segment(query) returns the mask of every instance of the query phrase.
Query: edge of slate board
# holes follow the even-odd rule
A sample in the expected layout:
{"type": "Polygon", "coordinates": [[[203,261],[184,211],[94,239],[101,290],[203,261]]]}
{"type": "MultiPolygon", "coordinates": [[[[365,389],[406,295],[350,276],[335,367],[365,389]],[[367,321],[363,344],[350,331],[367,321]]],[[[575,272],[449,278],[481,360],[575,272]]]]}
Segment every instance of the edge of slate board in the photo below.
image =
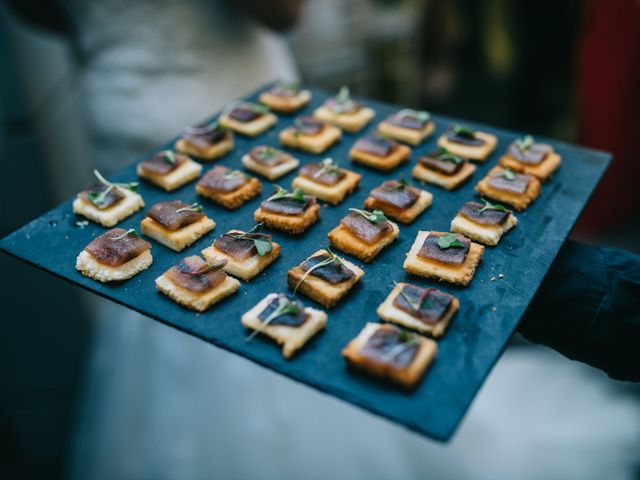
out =
{"type": "MultiPolygon", "coordinates": [[[[268,341],[262,341],[255,351],[242,349],[244,345],[235,343],[221,338],[216,338],[205,335],[201,330],[173,323],[159,315],[144,308],[137,307],[110,295],[111,289],[83,277],[69,277],[57,271],[47,262],[41,262],[37,254],[32,258],[28,257],[21,242],[25,237],[29,240],[29,231],[38,230],[44,225],[69,222],[72,226],[77,218],[71,213],[70,199],[14,232],[10,234],[0,241],[0,250],[26,262],[42,270],[47,271],[71,283],[154,319],[164,324],[242,356],[279,374],[293,379],[325,393],[343,399],[368,411],[403,425],[411,430],[438,440],[445,441],[450,439],[488,375],[507,345],[508,339],[517,326],[517,321],[508,331],[509,335],[498,350],[483,364],[483,374],[477,378],[477,387],[472,395],[468,396],[465,400],[455,407],[453,413],[449,412],[449,421],[436,427],[433,422],[429,425],[419,421],[405,418],[391,414],[381,406],[332,384],[316,379],[295,367],[296,358],[286,363],[274,364],[271,358],[262,357],[256,353],[265,348],[274,350],[279,355],[279,348],[268,341]]],[[[591,161],[598,172],[588,180],[592,181],[585,191],[585,195],[573,221],[565,225],[557,232],[556,239],[561,240],[560,246],[569,234],[575,222],[609,164],[611,155],[605,152],[582,147],[576,147],[561,141],[550,140],[556,148],[568,149],[583,154],[586,161],[591,161]]],[[[381,120],[379,109],[390,109],[398,107],[380,101],[366,100],[367,104],[372,104],[378,111],[376,117],[367,128],[358,134],[346,134],[340,145],[329,150],[327,154],[335,154],[338,149],[342,151],[347,149],[358,138],[381,120]]],[[[479,170],[469,182],[474,185],[483,176],[486,170],[496,164],[497,159],[506,146],[503,141],[499,143],[498,148],[485,164],[479,164],[479,170]]],[[[418,150],[432,144],[442,130],[442,127],[459,121],[444,116],[434,115],[437,125],[436,131],[432,137],[424,142],[418,150]]],[[[485,128],[490,131],[503,135],[513,136],[514,132],[489,126],[476,122],[464,121],[463,123],[478,128],[485,128]]],[[[274,129],[277,133],[283,128],[283,124],[289,124],[296,115],[286,115],[278,114],[279,122],[274,129]]],[[[381,391],[391,391],[394,395],[411,397],[411,393],[405,393],[394,388],[377,383],[376,388],[381,391]]],[[[324,98],[329,94],[324,91],[312,88],[314,99],[310,105],[318,104],[318,97],[324,98]]],[[[271,84],[266,84],[243,98],[250,100],[255,99],[259,93],[271,84]]],[[[555,181],[553,177],[543,187],[541,196],[534,204],[544,202],[545,190],[549,190],[549,185],[555,181]]],[[[113,179],[124,178],[124,170],[130,169],[140,159],[136,159],[133,163],[113,176],[113,179]]],[[[348,198],[344,203],[336,207],[330,207],[332,211],[341,211],[350,206],[348,198]]],[[[356,375],[352,381],[367,385],[376,380],[368,380],[356,375]]],[[[548,265],[544,268],[545,274],[558,252],[559,246],[553,254],[547,257],[548,265]]],[[[204,237],[208,239],[217,237],[223,230],[218,226],[213,233],[204,237]]],[[[529,293],[527,305],[539,287],[540,281],[529,293]]],[[[228,155],[217,162],[204,163],[205,170],[212,165],[224,162],[228,155]]],[[[443,195],[443,191],[428,185],[424,187],[433,192],[439,192],[439,196],[443,195]]],[[[256,303],[264,294],[255,292],[251,302],[256,303]]],[[[319,158],[314,155],[299,154],[303,163],[308,158],[319,158]]],[[[312,344],[328,340],[321,338],[325,335],[321,333],[320,337],[312,340],[312,344]]],[[[258,144],[262,142],[262,135],[248,141],[258,144]]],[[[412,165],[416,157],[414,148],[409,165],[412,165]]],[[[414,240],[411,236],[405,239],[405,246],[414,240]]],[[[174,195],[183,189],[168,194],[161,191],[161,195],[174,195]]],[[[250,290],[251,286],[243,283],[243,290],[250,290]]],[[[329,327],[331,329],[332,315],[329,309],[329,327]]],[[[271,183],[261,179],[263,187],[271,183]]],[[[374,313],[368,320],[378,320],[374,313]]],[[[173,143],[175,139],[159,148],[163,148],[173,143]]],[[[392,178],[398,175],[391,172],[388,176],[392,178]]],[[[311,105],[303,111],[307,113],[311,110],[311,105]]],[[[308,299],[304,298],[304,303],[313,304],[308,299]]],[[[238,213],[244,208],[250,209],[250,206],[243,206],[238,213]]],[[[143,212],[149,208],[151,204],[147,204],[143,212]]],[[[403,226],[400,230],[410,228],[410,226],[403,226]]],[[[342,160],[343,165],[347,166],[348,162],[342,160]]],[[[434,201],[434,208],[438,208],[438,204],[434,201]]],[[[183,257],[185,253],[174,254],[183,257]]],[[[192,188],[193,183],[184,188],[192,188]]],[[[91,229],[101,228],[91,225],[91,229]]],[[[349,302],[351,298],[346,298],[344,302],[349,302]]],[[[370,306],[375,310],[376,303],[370,306]]],[[[453,289],[455,294],[461,290],[453,289]]],[[[334,323],[340,319],[333,318],[334,323]]],[[[541,140],[548,140],[541,137],[537,137],[541,140]]],[[[208,118],[216,118],[216,114],[208,118]]],[[[566,163],[561,168],[567,168],[566,163]]],[[[365,291],[359,293],[365,296],[365,291]]],[[[370,171],[362,168],[358,170],[370,171]]],[[[429,210],[423,214],[428,215],[429,210]]],[[[196,253],[194,249],[190,254],[196,253]]],[[[311,253],[304,251],[305,255],[311,253]]],[[[266,193],[265,187],[262,194],[266,193]]],[[[415,223],[421,223],[417,219],[415,223]]],[[[523,228],[520,224],[517,228],[523,228]]],[[[446,339],[446,335],[440,341],[446,339]]]]}

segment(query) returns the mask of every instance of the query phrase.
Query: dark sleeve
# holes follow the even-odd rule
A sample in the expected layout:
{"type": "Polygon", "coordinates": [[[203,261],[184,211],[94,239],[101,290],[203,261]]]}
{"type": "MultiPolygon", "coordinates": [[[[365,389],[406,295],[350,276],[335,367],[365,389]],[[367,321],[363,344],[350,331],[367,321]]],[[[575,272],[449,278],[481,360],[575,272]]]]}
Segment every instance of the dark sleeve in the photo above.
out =
{"type": "Polygon", "coordinates": [[[640,256],[625,251],[600,247],[594,247],[568,240],[560,251],[557,258],[525,314],[518,330],[530,341],[547,345],[568,357],[592,365],[605,371],[614,379],[640,381],[640,256]]]}

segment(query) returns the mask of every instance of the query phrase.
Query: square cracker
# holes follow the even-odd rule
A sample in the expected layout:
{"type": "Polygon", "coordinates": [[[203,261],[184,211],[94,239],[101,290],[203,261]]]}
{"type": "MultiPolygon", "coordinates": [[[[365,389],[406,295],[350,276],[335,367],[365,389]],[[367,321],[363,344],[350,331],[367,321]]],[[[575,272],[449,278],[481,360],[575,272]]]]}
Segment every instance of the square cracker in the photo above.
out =
{"type": "Polygon", "coordinates": [[[213,220],[205,216],[193,223],[177,230],[173,231],[166,228],[160,223],[149,217],[145,217],[141,222],[141,232],[161,244],[177,252],[181,251],[185,248],[191,245],[204,235],[215,228],[216,224],[213,220]]]}
{"type": "Polygon", "coordinates": [[[561,156],[554,152],[550,152],[543,160],[537,164],[527,164],[519,161],[507,155],[502,156],[499,162],[501,166],[508,168],[515,172],[528,174],[537,177],[542,182],[546,181],[559,167],[561,163],[561,156]]]}
{"type": "Polygon", "coordinates": [[[245,168],[270,180],[274,180],[281,177],[294,170],[299,166],[299,160],[293,157],[291,157],[286,161],[276,166],[270,167],[263,165],[255,161],[249,154],[244,154],[241,159],[242,163],[245,168]]]}
{"type": "Polygon", "coordinates": [[[301,90],[294,96],[290,97],[286,97],[275,95],[268,91],[266,91],[260,94],[259,99],[260,103],[267,105],[271,111],[283,113],[293,113],[308,104],[311,99],[311,92],[308,90],[301,90]]]}
{"type": "Polygon", "coordinates": [[[420,190],[420,196],[412,206],[404,210],[396,208],[383,202],[379,202],[378,200],[371,196],[366,199],[364,203],[364,207],[369,210],[378,209],[382,210],[385,215],[396,220],[401,223],[406,224],[411,223],[415,218],[432,204],[433,197],[431,193],[424,190],[420,190]]]}
{"type": "Polygon", "coordinates": [[[365,107],[360,108],[357,112],[351,113],[335,113],[329,108],[323,105],[318,108],[314,111],[313,116],[319,119],[330,123],[348,132],[353,133],[357,132],[373,119],[375,115],[375,111],[371,108],[365,107]]]}
{"type": "Polygon", "coordinates": [[[425,323],[398,308],[394,305],[394,301],[404,287],[409,284],[403,283],[397,283],[385,300],[376,311],[378,315],[382,320],[400,325],[422,333],[425,333],[437,338],[442,336],[451,320],[459,309],[459,300],[454,296],[451,306],[444,316],[435,323],[425,323]]]}
{"type": "Polygon", "coordinates": [[[263,321],[258,318],[258,316],[278,294],[273,293],[268,295],[250,310],[241,317],[242,324],[247,328],[254,330],[261,329],[261,333],[275,340],[278,344],[283,346],[282,350],[284,358],[289,359],[313,337],[317,333],[324,328],[327,322],[327,317],[326,313],[320,310],[305,307],[304,310],[309,316],[303,324],[298,326],[278,325],[270,324],[261,328],[263,321]]]}
{"type": "Polygon", "coordinates": [[[208,189],[196,184],[196,192],[203,197],[208,198],[228,209],[233,210],[238,208],[248,201],[260,194],[261,190],[261,185],[258,179],[254,178],[250,178],[249,181],[244,184],[234,191],[226,193],[222,192],[213,192],[208,189]]]}
{"type": "Polygon", "coordinates": [[[202,170],[202,166],[196,162],[190,159],[189,159],[174,170],[165,175],[160,175],[145,171],[139,163],[136,170],[139,177],[152,183],[168,192],[172,191],[194,180],[200,176],[202,170]]]}
{"type": "Polygon", "coordinates": [[[407,161],[411,153],[411,149],[405,145],[397,144],[387,157],[381,157],[352,147],[349,153],[351,160],[355,163],[361,164],[374,169],[382,171],[389,171],[401,164],[407,161]]]}
{"type": "Polygon", "coordinates": [[[224,257],[228,262],[223,268],[224,271],[247,282],[254,278],[278,258],[280,254],[281,248],[278,243],[272,242],[272,251],[264,256],[256,255],[243,261],[238,260],[224,252],[217,249],[215,243],[201,251],[201,255],[210,263],[217,257],[224,257]]]}
{"type": "Polygon", "coordinates": [[[392,124],[385,121],[381,121],[378,126],[378,132],[400,141],[416,146],[420,144],[425,139],[431,136],[435,129],[434,122],[430,121],[426,123],[424,127],[420,130],[407,128],[392,124]]]}
{"type": "Polygon", "coordinates": [[[85,276],[104,283],[114,281],[122,281],[130,278],[149,267],[152,263],[153,259],[149,250],[145,251],[138,256],[132,259],[120,266],[115,267],[103,264],[99,262],[89,253],[84,250],[78,255],[76,262],[76,269],[85,276]]]}
{"type": "Polygon", "coordinates": [[[510,230],[517,225],[517,218],[511,212],[503,225],[483,225],[475,222],[458,213],[451,223],[451,232],[464,234],[467,237],[488,246],[493,246],[497,245],[503,234],[510,230]]]}
{"type": "Polygon", "coordinates": [[[271,212],[258,208],[254,213],[254,218],[257,223],[264,222],[268,228],[279,230],[294,234],[300,234],[316,222],[320,216],[320,206],[316,203],[312,205],[300,215],[287,215],[271,212]]]}
{"type": "Polygon", "coordinates": [[[408,273],[427,278],[432,278],[443,281],[462,286],[467,286],[471,281],[475,273],[477,267],[483,255],[484,247],[471,241],[470,247],[464,262],[460,265],[455,265],[419,257],[418,254],[425,240],[430,233],[443,233],[439,232],[419,231],[413,244],[410,250],[407,254],[403,266],[408,273]]]}
{"type": "Polygon", "coordinates": [[[292,184],[292,188],[301,188],[305,194],[312,195],[318,199],[329,203],[333,205],[336,205],[344,200],[346,196],[353,192],[357,187],[361,179],[361,175],[351,171],[342,169],[346,175],[338,182],[334,185],[323,185],[303,176],[299,175],[294,178],[292,184]]]}
{"type": "Polygon", "coordinates": [[[177,151],[191,155],[205,161],[210,161],[221,157],[233,149],[234,146],[233,133],[229,131],[223,140],[205,148],[193,144],[183,138],[179,139],[174,146],[177,151]]]}
{"type": "Polygon", "coordinates": [[[321,132],[316,135],[309,135],[298,133],[295,127],[288,127],[280,132],[279,137],[281,144],[287,147],[294,148],[318,154],[324,152],[340,139],[342,134],[340,129],[330,124],[326,124],[321,132]]]}
{"type": "Polygon", "coordinates": [[[364,372],[399,385],[405,388],[410,389],[414,387],[424,375],[427,368],[435,359],[437,352],[437,344],[434,340],[426,338],[416,334],[418,338],[418,350],[411,364],[404,368],[372,359],[360,353],[361,349],[366,345],[369,339],[382,325],[368,322],[358,336],[349,342],[343,350],[342,355],[351,366],[364,372]]]}
{"type": "Polygon", "coordinates": [[[466,158],[479,161],[485,161],[488,157],[495,149],[497,145],[497,137],[494,135],[486,132],[476,131],[476,137],[486,140],[484,144],[479,146],[472,146],[451,142],[447,139],[446,134],[441,135],[438,141],[438,147],[445,148],[451,153],[466,158]]]}
{"type": "Polygon", "coordinates": [[[489,179],[496,174],[502,173],[506,170],[499,166],[494,166],[488,173],[474,188],[482,195],[493,200],[505,203],[514,207],[516,210],[521,211],[525,209],[539,196],[541,189],[540,181],[534,176],[532,176],[525,192],[521,194],[500,190],[493,187],[489,184],[489,179]]]}
{"type": "Polygon", "coordinates": [[[340,224],[328,233],[328,236],[331,246],[343,252],[351,255],[367,263],[377,256],[383,249],[392,243],[399,234],[399,229],[396,223],[390,222],[393,230],[373,244],[367,243],[353,235],[347,228],[340,224]]]}
{"type": "Polygon", "coordinates": [[[225,114],[220,116],[219,123],[222,126],[230,129],[240,134],[251,137],[257,136],[261,134],[277,123],[277,117],[271,113],[264,113],[250,122],[241,122],[234,119],[225,114]]]}
{"type": "Polygon", "coordinates": [[[460,170],[455,175],[447,175],[428,169],[418,162],[414,167],[412,171],[412,177],[417,180],[439,186],[448,190],[453,190],[469,179],[476,170],[476,166],[468,162],[466,162],[460,170]]]}
{"type": "Polygon", "coordinates": [[[73,202],[73,212],[105,227],[111,227],[115,225],[141,209],[145,206],[143,199],[139,194],[126,188],[119,188],[119,191],[125,196],[120,201],[105,209],[99,209],[90,202],[86,201],[78,196],[73,202]]]}
{"type": "MultiPolygon", "coordinates": [[[[330,308],[337,304],[360,279],[364,275],[364,271],[352,263],[340,257],[338,257],[347,268],[351,270],[354,274],[352,278],[343,282],[334,285],[312,275],[308,275],[304,281],[299,286],[297,291],[305,295],[326,307],[330,308]]],[[[299,266],[291,268],[288,272],[287,281],[289,288],[293,290],[305,273],[299,266]]],[[[312,254],[308,258],[319,255],[327,250],[321,249],[312,254]]]]}
{"type": "Polygon", "coordinates": [[[211,306],[234,293],[240,286],[240,282],[232,277],[227,276],[221,284],[207,292],[192,292],[181,287],[173,283],[170,278],[164,274],[155,279],[156,288],[177,303],[195,311],[201,312],[211,307],[211,306]]]}

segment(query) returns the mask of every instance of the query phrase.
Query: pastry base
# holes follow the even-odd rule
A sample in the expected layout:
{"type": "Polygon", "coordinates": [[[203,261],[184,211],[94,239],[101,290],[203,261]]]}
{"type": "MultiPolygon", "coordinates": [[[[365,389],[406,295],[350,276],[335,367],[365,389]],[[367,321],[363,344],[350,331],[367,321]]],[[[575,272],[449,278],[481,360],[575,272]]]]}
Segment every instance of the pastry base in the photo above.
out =
{"type": "Polygon", "coordinates": [[[418,163],[415,165],[412,171],[412,176],[414,179],[441,187],[447,190],[453,190],[470,178],[476,170],[476,166],[467,162],[463,166],[456,174],[450,176],[425,168],[422,164],[418,163]]]}
{"type": "Polygon", "coordinates": [[[509,192],[497,189],[489,185],[489,179],[496,174],[504,171],[503,167],[497,166],[491,169],[486,176],[476,185],[475,189],[482,195],[490,199],[510,205],[520,212],[525,209],[540,195],[541,187],[540,181],[536,177],[532,176],[528,186],[525,192],[520,194],[509,192]]]}
{"type": "Polygon", "coordinates": [[[73,212],[106,227],[111,227],[130,216],[141,209],[145,206],[143,199],[140,195],[125,188],[118,189],[124,194],[124,198],[109,208],[101,210],[91,203],[84,200],[78,196],[73,203],[73,212]]]}
{"type": "Polygon", "coordinates": [[[223,257],[229,261],[223,268],[225,272],[241,279],[247,282],[254,278],[278,258],[280,254],[281,248],[277,243],[272,242],[273,247],[271,252],[263,256],[256,255],[243,261],[237,260],[226,253],[219,250],[213,245],[203,250],[201,254],[208,262],[212,262],[217,257],[223,257]]]}
{"type": "Polygon", "coordinates": [[[218,286],[207,292],[202,293],[189,291],[173,283],[168,277],[163,274],[155,280],[156,288],[161,292],[177,303],[190,309],[200,312],[204,311],[216,303],[236,292],[240,286],[240,282],[234,278],[228,277],[218,286]]]}
{"type": "Polygon", "coordinates": [[[484,247],[476,243],[472,242],[465,260],[461,265],[452,265],[437,261],[423,258],[417,255],[430,232],[428,231],[419,231],[413,244],[410,250],[407,254],[403,266],[407,272],[421,277],[432,278],[443,281],[462,286],[467,286],[471,281],[475,273],[477,267],[483,255],[484,247]]]}
{"type": "Polygon", "coordinates": [[[502,157],[499,162],[501,166],[508,168],[515,172],[528,174],[537,177],[542,182],[546,181],[559,167],[561,163],[561,156],[554,152],[547,155],[540,163],[533,165],[520,162],[506,155],[502,157]]]}
{"type": "Polygon", "coordinates": [[[242,135],[253,137],[257,136],[261,134],[277,123],[277,117],[271,113],[265,113],[252,121],[248,122],[240,122],[231,118],[227,115],[220,115],[219,124],[224,127],[228,128],[242,135]]]}
{"type": "Polygon", "coordinates": [[[370,337],[380,328],[382,324],[367,323],[361,332],[343,349],[342,354],[350,366],[371,375],[401,386],[408,389],[413,388],[422,378],[427,368],[435,359],[437,352],[437,343],[433,340],[419,336],[419,343],[418,350],[411,364],[403,368],[396,367],[392,364],[380,362],[360,354],[361,349],[366,345],[370,337]]]}
{"type": "Polygon", "coordinates": [[[331,109],[325,106],[321,106],[314,111],[313,116],[319,119],[330,123],[343,130],[351,133],[355,133],[359,131],[374,118],[375,114],[374,110],[365,106],[353,114],[343,113],[335,114],[331,109]]]}
{"type": "Polygon", "coordinates": [[[317,135],[313,135],[297,134],[295,128],[291,127],[286,128],[280,132],[279,137],[281,144],[287,147],[294,148],[317,154],[324,152],[340,139],[342,135],[340,129],[332,125],[326,124],[322,132],[317,135]]]}
{"type": "Polygon", "coordinates": [[[84,250],[78,256],[76,262],[76,269],[85,276],[104,283],[115,281],[122,281],[131,278],[141,271],[145,270],[151,265],[153,260],[150,251],[146,250],[137,257],[132,259],[120,266],[116,267],[105,265],[99,262],[89,253],[84,250]]]}
{"type": "Polygon", "coordinates": [[[378,125],[378,132],[382,134],[403,142],[416,146],[420,144],[424,140],[432,135],[435,129],[435,124],[431,121],[427,122],[422,130],[418,130],[406,128],[388,123],[385,120],[378,125]]]}
{"type": "Polygon", "coordinates": [[[316,222],[320,216],[320,207],[317,203],[311,206],[300,215],[286,215],[273,213],[259,208],[254,212],[254,218],[257,223],[264,222],[268,228],[279,230],[294,234],[300,234],[316,222]]]}
{"type": "Polygon", "coordinates": [[[311,99],[311,92],[307,90],[300,90],[296,96],[290,97],[285,97],[274,95],[267,91],[260,94],[259,98],[259,102],[268,106],[271,111],[288,114],[297,111],[309,103],[311,99]]]}
{"type": "Polygon", "coordinates": [[[292,157],[284,163],[271,167],[267,167],[253,160],[249,154],[243,155],[241,160],[244,167],[248,170],[258,174],[270,180],[274,180],[281,177],[294,170],[299,166],[299,160],[292,157]]]}
{"type": "Polygon", "coordinates": [[[145,217],[141,222],[141,233],[151,238],[161,244],[177,252],[181,251],[195,242],[204,235],[214,229],[216,225],[214,221],[205,216],[197,221],[183,228],[174,231],[167,229],[162,225],[150,217],[145,217]]]}
{"type": "Polygon", "coordinates": [[[496,246],[503,235],[517,225],[517,218],[511,213],[503,225],[483,225],[476,223],[458,213],[451,223],[451,232],[456,233],[461,233],[471,239],[488,246],[496,246]]]}
{"type": "Polygon", "coordinates": [[[342,225],[339,225],[328,233],[330,245],[336,249],[353,256],[367,263],[373,259],[386,247],[392,243],[399,234],[399,228],[394,222],[388,222],[392,225],[393,230],[376,242],[372,244],[368,244],[355,236],[346,228],[342,225]]]}
{"type": "Polygon", "coordinates": [[[353,162],[381,171],[389,171],[395,168],[399,165],[407,161],[411,153],[411,149],[405,145],[398,144],[388,157],[382,157],[375,155],[353,148],[349,152],[350,157],[353,162]]]}
{"type": "Polygon", "coordinates": [[[382,210],[385,215],[401,223],[406,224],[410,223],[432,204],[433,197],[431,193],[425,190],[421,190],[420,196],[414,204],[409,208],[405,210],[394,208],[387,204],[379,201],[372,197],[367,198],[364,203],[364,208],[371,210],[378,209],[382,210]]]}
{"type": "Polygon", "coordinates": [[[179,139],[174,146],[177,151],[190,155],[204,161],[210,161],[221,157],[233,149],[234,145],[233,135],[232,132],[228,132],[228,135],[221,141],[206,148],[202,148],[189,142],[185,139],[179,139]]]}
{"type": "Polygon", "coordinates": [[[195,187],[198,194],[213,201],[218,204],[230,210],[233,210],[238,208],[248,201],[260,194],[261,190],[261,183],[255,178],[251,178],[249,181],[234,191],[229,193],[213,192],[198,185],[195,187]]]}
{"type": "Polygon", "coordinates": [[[475,136],[485,140],[484,144],[480,146],[471,146],[450,142],[444,133],[438,140],[438,147],[445,148],[452,154],[473,160],[484,161],[492,154],[497,145],[497,138],[495,135],[483,132],[477,131],[475,136]]]}
{"type": "Polygon", "coordinates": [[[298,176],[293,179],[292,188],[301,188],[305,194],[312,195],[318,199],[334,205],[336,205],[344,200],[346,196],[353,192],[358,185],[361,179],[361,175],[351,171],[345,170],[346,176],[336,184],[329,186],[317,183],[303,176],[298,176]]]}
{"type": "MultiPolygon", "coordinates": [[[[309,316],[303,324],[299,326],[276,325],[270,324],[262,328],[261,333],[273,339],[277,344],[282,345],[282,352],[284,357],[289,359],[326,325],[327,321],[327,315],[322,311],[306,307],[304,310],[309,316]]],[[[269,294],[255,306],[241,317],[241,321],[244,326],[252,330],[260,329],[263,322],[257,317],[278,294],[269,294]]]]}
{"type": "Polygon", "coordinates": [[[167,175],[160,175],[148,172],[141,168],[139,163],[137,167],[137,173],[139,177],[163,189],[168,192],[176,189],[194,180],[200,176],[202,170],[202,166],[196,162],[190,159],[189,159],[167,175]]]}

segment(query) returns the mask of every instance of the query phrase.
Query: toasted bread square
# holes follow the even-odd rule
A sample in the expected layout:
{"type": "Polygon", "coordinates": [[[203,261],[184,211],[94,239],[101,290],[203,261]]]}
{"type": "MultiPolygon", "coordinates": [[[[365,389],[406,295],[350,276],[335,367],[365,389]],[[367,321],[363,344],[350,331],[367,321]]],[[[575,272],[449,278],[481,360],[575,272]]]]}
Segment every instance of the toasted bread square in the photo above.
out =
{"type": "Polygon", "coordinates": [[[197,184],[195,188],[198,194],[212,200],[216,203],[230,210],[233,210],[238,208],[248,201],[260,194],[261,190],[261,185],[258,179],[254,178],[250,178],[248,182],[231,192],[226,193],[222,192],[213,192],[197,184]]]}
{"type": "Polygon", "coordinates": [[[278,294],[273,293],[268,295],[250,310],[241,317],[242,324],[247,328],[254,330],[260,329],[261,333],[275,340],[278,344],[283,346],[282,351],[285,358],[289,359],[311,339],[317,333],[324,328],[327,322],[327,315],[323,311],[307,307],[303,310],[309,315],[304,323],[298,326],[278,325],[270,324],[262,327],[263,321],[258,318],[258,316],[278,294]]]}
{"type": "Polygon", "coordinates": [[[194,292],[185,289],[173,283],[169,277],[164,274],[155,279],[156,288],[161,292],[177,303],[195,311],[202,312],[209,308],[216,303],[236,292],[240,286],[240,282],[233,278],[227,276],[221,284],[207,292],[194,292]]]}
{"type": "Polygon", "coordinates": [[[104,283],[115,281],[122,281],[130,278],[149,267],[152,263],[153,259],[149,250],[145,251],[138,256],[119,266],[115,267],[103,264],[99,262],[90,254],[84,250],[78,256],[76,262],[76,269],[85,276],[104,283]]]}
{"type": "Polygon", "coordinates": [[[177,252],[181,251],[195,242],[204,235],[215,228],[216,224],[213,220],[205,216],[193,223],[183,228],[173,231],[166,228],[160,223],[149,217],[145,217],[141,222],[141,232],[161,244],[177,252]]]}
{"type": "Polygon", "coordinates": [[[353,113],[335,113],[329,108],[323,105],[316,109],[313,114],[316,118],[330,123],[348,132],[353,133],[357,132],[360,130],[374,118],[375,112],[372,108],[364,107],[353,113]]]}
{"type": "Polygon", "coordinates": [[[394,304],[395,300],[407,283],[397,283],[385,300],[377,309],[377,314],[382,320],[400,325],[422,333],[425,333],[437,338],[442,336],[451,320],[460,308],[459,300],[454,296],[451,306],[444,316],[435,323],[426,323],[414,317],[408,313],[398,308],[394,304]]]}
{"type": "Polygon", "coordinates": [[[427,122],[422,130],[411,129],[392,124],[385,121],[381,121],[378,126],[378,132],[382,134],[403,142],[408,143],[414,146],[418,146],[423,140],[431,136],[435,129],[434,122],[431,121],[427,122]]]}
{"type": "Polygon", "coordinates": [[[223,140],[207,147],[203,148],[188,141],[188,139],[182,138],[175,143],[174,148],[178,151],[195,157],[204,161],[210,161],[221,157],[232,150],[234,146],[233,133],[229,131],[223,140]]]}
{"type": "Polygon", "coordinates": [[[476,170],[476,166],[468,162],[467,161],[455,175],[445,175],[439,172],[434,171],[427,168],[419,162],[414,167],[412,171],[412,177],[419,181],[433,184],[448,190],[453,190],[470,178],[476,170]]]}
{"type": "Polygon", "coordinates": [[[254,278],[278,258],[280,254],[281,248],[278,243],[272,242],[272,251],[262,256],[256,255],[243,261],[238,260],[215,247],[215,243],[201,251],[201,255],[209,262],[213,262],[216,257],[221,257],[228,260],[227,264],[223,267],[224,271],[247,282],[254,278]]]}
{"type": "Polygon", "coordinates": [[[403,266],[407,272],[421,277],[432,278],[443,281],[462,286],[467,286],[471,281],[475,273],[477,267],[483,255],[484,247],[476,243],[472,242],[464,262],[460,265],[455,265],[424,258],[417,256],[426,238],[432,232],[426,231],[419,231],[413,244],[410,250],[407,254],[403,266]]]}
{"type": "Polygon", "coordinates": [[[499,166],[494,166],[488,173],[474,188],[482,195],[492,200],[502,202],[512,206],[519,211],[525,210],[540,194],[541,188],[540,182],[535,176],[531,176],[529,183],[525,192],[521,194],[502,190],[494,188],[489,184],[489,180],[496,174],[502,173],[506,170],[499,166]]]}
{"type": "Polygon", "coordinates": [[[270,180],[274,180],[281,177],[294,170],[299,166],[299,160],[293,157],[278,165],[271,167],[263,165],[253,160],[249,154],[243,155],[241,160],[244,167],[249,170],[262,176],[270,180]]]}
{"type": "Polygon", "coordinates": [[[511,213],[503,225],[485,225],[477,223],[458,213],[451,223],[451,232],[456,233],[461,233],[471,239],[488,246],[496,246],[503,235],[517,225],[517,218],[511,213]]]}
{"type": "Polygon", "coordinates": [[[311,92],[308,90],[300,90],[295,96],[287,97],[274,94],[268,91],[266,91],[260,94],[259,99],[260,103],[267,105],[271,111],[288,114],[297,111],[309,103],[311,99],[311,92]]]}
{"type": "Polygon", "coordinates": [[[293,179],[292,188],[301,188],[305,194],[312,195],[318,199],[334,205],[336,205],[344,200],[346,196],[353,192],[358,185],[361,179],[361,175],[351,171],[342,169],[347,174],[341,180],[334,185],[330,186],[315,182],[308,178],[299,175],[293,179]]]}
{"type": "Polygon", "coordinates": [[[410,223],[432,204],[433,197],[431,193],[421,189],[420,195],[416,202],[410,207],[404,210],[395,208],[370,196],[364,201],[364,207],[369,210],[379,209],[382,210],[385,215],[401,223],[406,224],[410,223]]]}
{"type": "Polygon", "coordinates": [[[321,132],[316,135],[309,135],[297,132],[294,127],[288,127],[281,131],[279,135],[281,144],[287,147],[294,148],[317,154],[324,152],[328,149],[341,138],[342,134],[340,129],[330,124],[326,124],[321,132]]]}
{"type": "Polygon", "coordinates": [[[235,120],[226,114],[220,115],[219,124],[224,127],[228,128],[240,134],[251,137],[257,136],[261,134],[277,123],[277,117],[271,113],[264,113],[250,122],[242,122],[235,120]]]}
{"type": "Polygon", "coordinates": [[[391,364],[373,359],[360,353],[370,338],[383,325],[370,322],[366,324],[362,331],[343,349],[342,354],[349,365],[363,372],[409,389],[413,388],[422,378],[426,370],[436,357],[437,351],[437,344],[434,340],[426,338],[416,334],[418,338],[418,350],[411,364],[403,369],[391,364]]]}
{"type": "MultiPolygon", "coordinates": [[[[298,286],[297,292],[305,295],[324,306],[330,308],[336,305],[360,279],[364,275],[364,271],[352,263],[338,256],[346,268],[350,269],[355,275],[348,280],[337,284],[331,284],[323,280],[312,275],[307,275],[306,279],[298,286]]],[[[288,271],[287,280],[289,288],[293,290],[303,277],[305,272],[298,266],[292,268],[288,271]]],[[[314,253],[309,258],[326,252],[323,248],[314,253]]]]}
{"type": "Polygon", "coordinates": [[[445,133],[438,140],[438,146],[445,149],[452,154],[473,160],[484,161],[493,153],[497,145],[497,137],[494,135],[486,132],[476,131],[475,133],[476,137],[485,140],[484,145],[476,146],[467,145],[451,142],[447,138],[445,133]]]}
{"type": "Polygon", "coordinates": [[[141,209],[145,206],[143,199],[139,194],[126,188],[119,188],[119,190],[125,197],[108,208],[102,209],[97,208],[93,203],[86,201],[79,196],[73,201],[73,212],[105,227],[111,227],[130,216],[141,209]]]}
{"type": "Polygon", "coordinates": [[[529,164],[521,162],[513,158],[508,155],[504,155],[500,160],[500,165],[510,169],[515,172],[528,174],[537,177],[542,182],[546,181],[559,167],[561,163],[561,156],[554,152],[550,152],[539,164],[529,164]]]}
{"type": "Polygon", "coordinates": [[[194,180],[200,176],[202,170],[202,166],[196,162],[190,159],[188,160],[166,175],[160,175],[148,172],[141,167],[139,163],[137,167],[137,173],[139,177],[163,189],[168,192],[172,191],[194,180]]]}
{"type": "Polygon", "coordinates": [[[381,157],[352,147],[349,153],[351,160],[355,163],[361,164],[374,169],[382,171],[389,171],[401,164],[407,161],[411,153],[411,149],[405,145],[397,144],[387,157],[381,157]]]}
{"type": "Polygon", "coordinates": [[[352,234],[347,228],[340,224],[328,233],[330,245],[343,252],[351,255],[367,263],[377,256],[383,249],[392,243],[399,234],[399,229],[396,223],[389,222],[393,230],[376,242],[372,244],[367,243],[352,234]]]}
{"type": "Polygon", "coordinates": [[[258,208],[254,213],[254,218],[256,222],[264,222],[268,228],[279,230],[294,234],[301,234],[318,220],[320,216],[320,206],[316,203],[308,208],[300,215],[287,215],[271,212],[258,208]]]}

